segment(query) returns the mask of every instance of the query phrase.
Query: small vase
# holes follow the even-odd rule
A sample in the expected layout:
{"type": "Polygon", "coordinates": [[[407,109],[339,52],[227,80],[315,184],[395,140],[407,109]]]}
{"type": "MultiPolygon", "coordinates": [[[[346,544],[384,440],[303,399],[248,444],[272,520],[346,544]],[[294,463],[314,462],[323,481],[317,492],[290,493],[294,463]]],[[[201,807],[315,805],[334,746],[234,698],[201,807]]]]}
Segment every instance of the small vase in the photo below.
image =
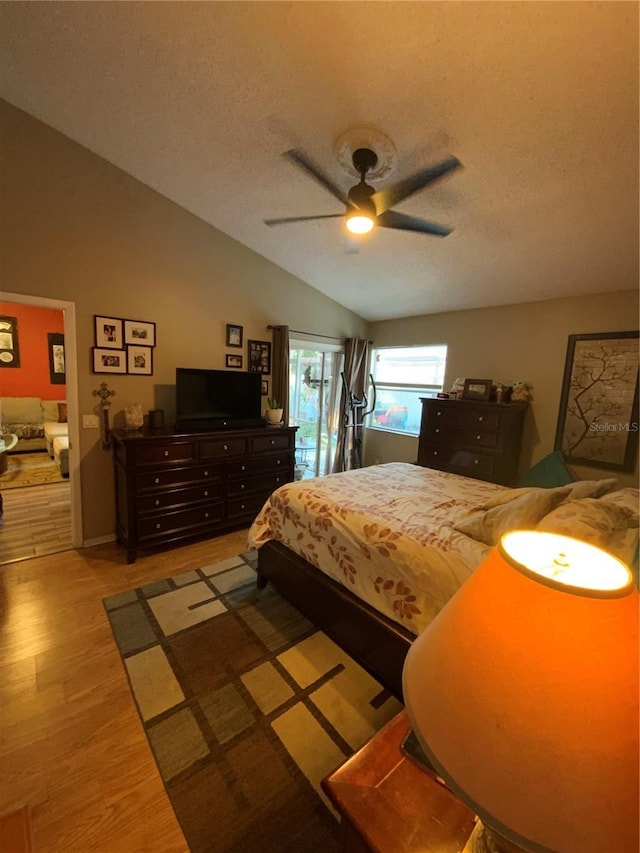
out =
{"type": "Polygon", "coordinates": [[[274,425],[280,424],[282,420],[283,409],[265,409],[265,416],[269,424],[274,425]]]}

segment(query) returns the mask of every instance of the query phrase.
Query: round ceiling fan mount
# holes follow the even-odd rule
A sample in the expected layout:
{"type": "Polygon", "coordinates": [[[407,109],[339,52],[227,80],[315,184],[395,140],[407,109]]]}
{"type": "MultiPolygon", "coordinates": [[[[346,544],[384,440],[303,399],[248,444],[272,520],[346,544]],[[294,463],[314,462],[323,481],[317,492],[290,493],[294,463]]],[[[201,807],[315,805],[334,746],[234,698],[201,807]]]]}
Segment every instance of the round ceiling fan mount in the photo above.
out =
{"type": "Polygon", "coordinates": [[[397,152],[394,144],[389,137],[374,128],[368,127],[360,127],[347,130],[338,137],[334,144],[334,152],[342,169],[350,176],[360,177],[361,173],[354,161],[354,156],[358,150],[369,150],[377,157],[376,162],[368,172],[368,180],[375,182],[388,178],[395,170],[397,165],[397,152]]]}

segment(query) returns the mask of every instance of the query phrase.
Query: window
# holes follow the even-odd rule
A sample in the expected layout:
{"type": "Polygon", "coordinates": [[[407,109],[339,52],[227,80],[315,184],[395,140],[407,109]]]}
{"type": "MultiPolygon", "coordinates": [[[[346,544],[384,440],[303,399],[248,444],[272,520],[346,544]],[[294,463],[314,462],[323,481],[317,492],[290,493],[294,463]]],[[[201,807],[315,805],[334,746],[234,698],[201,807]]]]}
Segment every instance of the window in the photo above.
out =
{"type": "Polygon", "coordinates": [[[446,345],[429,346],[389,347],[374,349],[372,360],[372,373],[376,387],[376,402],[374,410],[369,417],[367,427],[415,435],[419,434],[421,415],[420,397],[435,397],[443,388],[447,349],[446,345]]]}

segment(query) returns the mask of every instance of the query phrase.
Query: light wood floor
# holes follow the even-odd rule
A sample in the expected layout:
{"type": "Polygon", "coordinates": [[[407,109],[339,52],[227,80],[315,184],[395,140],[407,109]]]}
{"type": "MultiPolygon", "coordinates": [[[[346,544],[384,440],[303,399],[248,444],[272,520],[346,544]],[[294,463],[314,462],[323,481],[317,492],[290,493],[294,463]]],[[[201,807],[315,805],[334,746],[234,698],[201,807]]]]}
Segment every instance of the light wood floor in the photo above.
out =
{"type": "Polygon", "coordinates": [[[128,566],[123,552],[114,544],[11,563],[0,568],[0,814],[28,804],[30,809],[35,853],[165,853],[184,853],[188,850],[163,787],[138,716],[102,604],[106,596],[246,551],[247,530],[151,555],[144,555],[128,566]]]}
{"type": "Polygon", "coordinates": [[[17,560],[68,550],[72,547],[70,485],[67,481],[45,485],[3,490],[3,522],[0,528],[0,565],[17,560]]]}

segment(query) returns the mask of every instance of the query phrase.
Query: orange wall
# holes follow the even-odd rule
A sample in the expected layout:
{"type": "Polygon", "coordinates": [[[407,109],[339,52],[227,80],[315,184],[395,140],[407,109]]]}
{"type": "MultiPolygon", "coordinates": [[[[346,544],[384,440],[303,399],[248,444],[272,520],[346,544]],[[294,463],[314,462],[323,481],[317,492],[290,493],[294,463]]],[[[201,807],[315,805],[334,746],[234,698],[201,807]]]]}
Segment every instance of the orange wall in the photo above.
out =
{"type": "Polygon", "coordinates": [[[17,318],[20,364],[19,368],[0,368],[0,397],[38,397],[45,400],[66,400],[66,385],[54,385],[50,383],[48,344],[47,333],[64,333],[64,321],[63,312],[59,310],[6,302],[0,302],[0,315],[6,315],[17,318]]]}

